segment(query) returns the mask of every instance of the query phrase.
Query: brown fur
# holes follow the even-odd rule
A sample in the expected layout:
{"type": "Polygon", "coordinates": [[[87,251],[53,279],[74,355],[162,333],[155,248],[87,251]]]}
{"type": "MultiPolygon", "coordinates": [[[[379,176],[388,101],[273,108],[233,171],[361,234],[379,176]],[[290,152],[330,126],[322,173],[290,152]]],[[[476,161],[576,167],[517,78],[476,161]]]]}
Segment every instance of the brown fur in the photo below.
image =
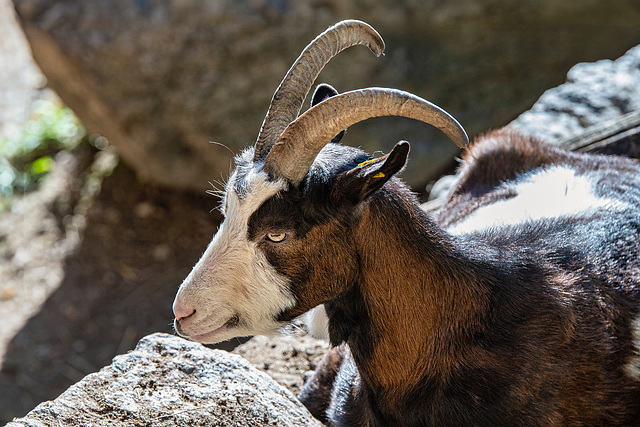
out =
{"type": "MultiPolygon", "coordinates": [[[[456,364],[455,348],[449,348],[447,352],[434,357],[436,349],[446,348],[452,342],[448,336],[443,336],[441,331],[457,331],[457,325],[478,324],[478,307],[485,298],[481,290],[474,287],[462,287],[450,286],[449,273],[462,282],[474,281],[471,277],[465,277],[455,265],[439,264],[438,255],[434,254],[419,261],[415,259],[414,249],[402,242],[403,233],[384,224],[375,224],[381,218],[371,211],[373,206],[364,211],[360,225],[355,235],[361,237],[357,243],[363,256],[361,260],[361,291],[370,311],[374,329],[380,337],[369,360],[360,368],[386,391],[390,400],[402,400],[407,392],[416,388],[425,376],[445,376],[452,365],[456,364]],[[403,283],[415,283],[421,285],[416,287],[402,286],[398,279],[403,283]],[[381,234],[370,234],[366,230],[382,230],[381,234]],[[455,313],[448,311],[450,307],[455,307],[455,313]],[[401,270],[402,278],[396,276],[401,270]]],[[[433,250],[445,252],[449,251],[447,247],[433,250]]]]}
{"type": "MultiPolygon", "coordinates": [[[[341,291],[326,303],[332,343],[345,342],[349,348],[339,371],[358,368],[350,375],[336,375],[335,360],[319,369],[320,379],[335,377],[334,389],[345,390],[345,384],[360,384],[347,392],[348,396],[317,406],[329,412],[317,414],[331,425],[472,425],[626,425],[640,422],[640,384],[626,376],[622,367],[633,353],[631,320],[639,314],[637,273],[629,265],[638,265],[638,241],[622,241],[614,247],[624,256],[596,255],[597,235],[574,239],[569,221],[518,229],[516,235],[483,235],[468,239],[448,235],[419,209],[414,198],[395,181],[391,181],[356,207],[349,222],[334,212],[330,227],[341,232],[324,231],[321,245],[311,230],[303,254],[291,254],[299,262],[319,262],[321,273],[300,289],[300,298],[309,308],[321,302],[317,287],[336,290],[331,274],[345,271],[344,263],[358,266],[347,275],[338,274],[341,291]],[[343,258],[328,260],[325,245],[332,248],[343,243],[343,258]],[[331,365],[329,375],[321,370],[331,365]]],[[[508,194],[500,191],[500,172],[511,178],[531,168],[560,163],[574,165],[577,171],[598,170],[615,190],[619,182],[609,177],[621,176],[621,186],[628,185],[628,172],[638,172],[637,163],[623,159],[579,156],[531,141],[507,131],[493,132],[487,142],[475,146],[466,160],[459,184],[447,206],[454,214],[443,213],[440,221],[447,223],[508,194]],[[523,151],[500,149],[511,144],[523,151]],[[499,162],[508,162],[499,172],[499,162]]],[[[334,200],[341,193],[353,196],[354,189],[338,178],[333,187],[334,200]]],[[[633,229],[633,219],[622,219],[621,226],[633,229]]],[[[313,394],[310,390],[302,395],[303,401],[313,394]]]]}

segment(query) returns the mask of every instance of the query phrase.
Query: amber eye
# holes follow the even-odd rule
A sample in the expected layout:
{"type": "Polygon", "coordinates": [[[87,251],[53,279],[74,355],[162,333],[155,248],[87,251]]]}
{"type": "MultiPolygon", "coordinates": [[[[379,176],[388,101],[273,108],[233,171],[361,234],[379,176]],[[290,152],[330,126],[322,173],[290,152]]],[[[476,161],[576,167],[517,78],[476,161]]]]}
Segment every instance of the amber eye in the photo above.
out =
{"type": "Polygon", "coordinates": [[[286,233],[267,233],[266,237],[268,241],[277,242],[275,243],[283,241],[286,237],[286,233]]]}

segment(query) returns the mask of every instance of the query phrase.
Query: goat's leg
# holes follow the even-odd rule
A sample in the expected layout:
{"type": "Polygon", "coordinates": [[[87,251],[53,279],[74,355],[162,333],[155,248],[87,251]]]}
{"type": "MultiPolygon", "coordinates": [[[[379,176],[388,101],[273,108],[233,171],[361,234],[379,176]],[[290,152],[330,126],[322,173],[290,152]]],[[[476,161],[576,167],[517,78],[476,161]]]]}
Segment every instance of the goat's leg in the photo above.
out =
{"type": "Polygon", "coordinates": [[[298,399],[302,402],[312,415],[323,423],[327,423],[327,410],[330,405],[335,378],[342,364],[345,354],[344,344],[339,346],[332,348],[327,352],[315,371],[312,377],[307,380],[302,389],[298,395],[298,399]]]}

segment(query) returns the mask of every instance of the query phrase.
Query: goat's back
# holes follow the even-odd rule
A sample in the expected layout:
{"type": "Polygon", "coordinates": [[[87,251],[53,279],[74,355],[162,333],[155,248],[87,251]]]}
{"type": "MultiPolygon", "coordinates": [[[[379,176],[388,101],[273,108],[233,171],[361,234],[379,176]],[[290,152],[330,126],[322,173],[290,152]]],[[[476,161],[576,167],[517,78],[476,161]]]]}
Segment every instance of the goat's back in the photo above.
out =
{"type": "Polygon", "coordinates": [[[573,153],[508,130],[498,130],[478,139],[465,154],[459,173],[459,181],[439,215],[438,223],[455,234],[477,231],[489,228],[552,219],[567,219],[596,220],[604,216],[614,218],[625,213],[640,215],[640,162],[625,157],[573,153]]]}

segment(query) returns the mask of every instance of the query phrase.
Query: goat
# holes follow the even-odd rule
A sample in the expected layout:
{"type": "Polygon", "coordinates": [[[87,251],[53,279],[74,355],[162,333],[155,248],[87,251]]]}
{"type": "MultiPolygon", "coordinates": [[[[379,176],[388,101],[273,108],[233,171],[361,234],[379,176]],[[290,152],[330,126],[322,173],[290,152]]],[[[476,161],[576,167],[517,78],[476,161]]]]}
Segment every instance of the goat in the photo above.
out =
{"type": "Polygon", "coordinates": [[[340,94],[328,85],[318,86],[309,109],[298,117],[301,105],[322,67],[340,50],[362,43],[379,56],[385,46],[375,30],[363,22],[350,20],[334,25],[311,42],[291,68],[274,95],[256,143],[236,158],[236,167],[226,185],[221,207],[225,218],[205,252],[179,289],[173,306],[176,332],[195,341],[213,343],[239,336],[271,333],[306,314],[314,332],[328,335],[332,347],[298,396],[316,418],[330,425],[492,425],[638,425],[640,421],[640,164],[633,159],[567,152],[504,128],[479,137],[464,154],[457,185],[435,219],[420,209],[416,196],[396,177],[406,164],[410,145],[402,140],[379,159],[338,143],[347,127],[368,118],[389,115],[410,117],[438,127],[460,146],[467,146],[467,135],[457,121],[442,109],[414,95],[392,89],[370,88],[340,94]]]}

